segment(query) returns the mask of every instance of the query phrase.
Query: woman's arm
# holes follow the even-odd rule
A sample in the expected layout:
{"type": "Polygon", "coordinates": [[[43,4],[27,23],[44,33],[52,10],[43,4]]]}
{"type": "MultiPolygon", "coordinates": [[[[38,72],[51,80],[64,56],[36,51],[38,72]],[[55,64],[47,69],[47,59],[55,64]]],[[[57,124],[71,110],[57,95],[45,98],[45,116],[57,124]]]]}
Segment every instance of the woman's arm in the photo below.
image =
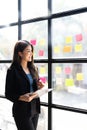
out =
{"type": "Polygon", "coordinates": [[[5,90],[5,95],[7,99],[13,102],[17,100],[18,100],[19,97],[17,89],[15,85],[14,71],[10,69],[9,70],[8,68],[6,77],[5,90]]]}
{"type": "Polygon", "coordinates": [[[32,100],[38,96],[36,93],[32,93],[32,94],[27,93],[25,94],[20,96],[18,100],[28,102],[32,101],[32,100]]]}

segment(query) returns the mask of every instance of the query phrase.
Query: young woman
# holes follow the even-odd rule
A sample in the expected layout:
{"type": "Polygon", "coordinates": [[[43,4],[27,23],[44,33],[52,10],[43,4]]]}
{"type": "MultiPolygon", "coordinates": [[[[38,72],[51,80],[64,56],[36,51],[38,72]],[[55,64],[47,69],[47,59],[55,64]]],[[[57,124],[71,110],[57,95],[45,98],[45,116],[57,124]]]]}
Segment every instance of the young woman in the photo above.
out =
{"type": "Polygon", "coordinates": [[[14,48],[13,60],[11,66],[8,68],[6,77],[5,94],[6,98],[11,101],[13,102],[13,104],[12,111],[15,122],[18,129],[19,130],[36,130],[38,121],[38,119],[40,111],[40,100],[39,98],[35,98],[36,95],[29,95],[29,93],[34,92],[38,89],[42,88],[44,86],[42,82],[40,81],[39,80],[38,71],[34,64],[33,57],[33,47],[28,41],[24,40],[19,40],[16,44],[14,48]]]}

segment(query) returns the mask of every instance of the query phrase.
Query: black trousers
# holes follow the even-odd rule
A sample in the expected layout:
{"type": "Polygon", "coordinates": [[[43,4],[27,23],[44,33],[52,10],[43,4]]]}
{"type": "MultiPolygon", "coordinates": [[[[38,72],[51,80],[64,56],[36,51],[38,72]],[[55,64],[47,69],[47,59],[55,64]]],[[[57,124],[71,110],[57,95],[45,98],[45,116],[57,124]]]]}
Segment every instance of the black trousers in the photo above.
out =
{"type": "Polygon", "coordinates": [[[18,130],[36,130],[39,116],[39,114],[37,114],[32,116],[31,116],[23,118],[24,117],[20,117],[14,116],[14,119],[18,130]]]}

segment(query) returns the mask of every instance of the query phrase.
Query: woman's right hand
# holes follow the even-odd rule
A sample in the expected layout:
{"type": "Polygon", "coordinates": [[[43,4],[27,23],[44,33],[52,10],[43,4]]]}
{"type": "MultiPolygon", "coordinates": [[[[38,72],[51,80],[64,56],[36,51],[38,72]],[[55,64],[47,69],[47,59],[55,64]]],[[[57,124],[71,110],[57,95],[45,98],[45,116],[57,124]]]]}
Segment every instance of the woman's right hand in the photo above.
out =
{"type": "Polygon", "coordinates": [[[29,96],[29,93],[27,93],[25,94],[20,96],[19,99],[21,101],[30,102],[32,100],[32,96],[29,96]]]}
{"type": "Polygon", "coordinates": [[[30,94],[28,93],[25,94],[20,96],[19,99],[21,101],[29,102],[33,100],[33,99],[37,97],[37,94],[35,93],[31,94],[33,95],[28,95],[30,94]]]}

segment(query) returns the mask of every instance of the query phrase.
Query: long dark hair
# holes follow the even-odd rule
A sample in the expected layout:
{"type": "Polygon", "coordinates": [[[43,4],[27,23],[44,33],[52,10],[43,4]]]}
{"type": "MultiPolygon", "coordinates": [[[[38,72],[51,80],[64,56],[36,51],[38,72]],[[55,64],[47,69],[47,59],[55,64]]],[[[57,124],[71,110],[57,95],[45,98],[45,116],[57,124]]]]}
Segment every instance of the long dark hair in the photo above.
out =
{"type": "MultiPolygon", "coordinates": [[[[33,49],[32,43],[31,45],[27,40],[18,40],[20,41],[16,41],[18,42],[16,43],[14,48],[13,59],[12,64],[16,63],[20,65],[21,61],[21,57],[19,56],[18,52],[23,52],[23,51],[26,47],[30,45],[32,49],[32,53],[34,51],[34,47],[33,49]]],[[[38,72],[34,64],[33,56],[32,54],[32,58],[31,62],[27,62],[29,63],[27,64],[31,74],[33,77],[33,78],[38,79],[39,75],[38,77],[38,72]]]]}

